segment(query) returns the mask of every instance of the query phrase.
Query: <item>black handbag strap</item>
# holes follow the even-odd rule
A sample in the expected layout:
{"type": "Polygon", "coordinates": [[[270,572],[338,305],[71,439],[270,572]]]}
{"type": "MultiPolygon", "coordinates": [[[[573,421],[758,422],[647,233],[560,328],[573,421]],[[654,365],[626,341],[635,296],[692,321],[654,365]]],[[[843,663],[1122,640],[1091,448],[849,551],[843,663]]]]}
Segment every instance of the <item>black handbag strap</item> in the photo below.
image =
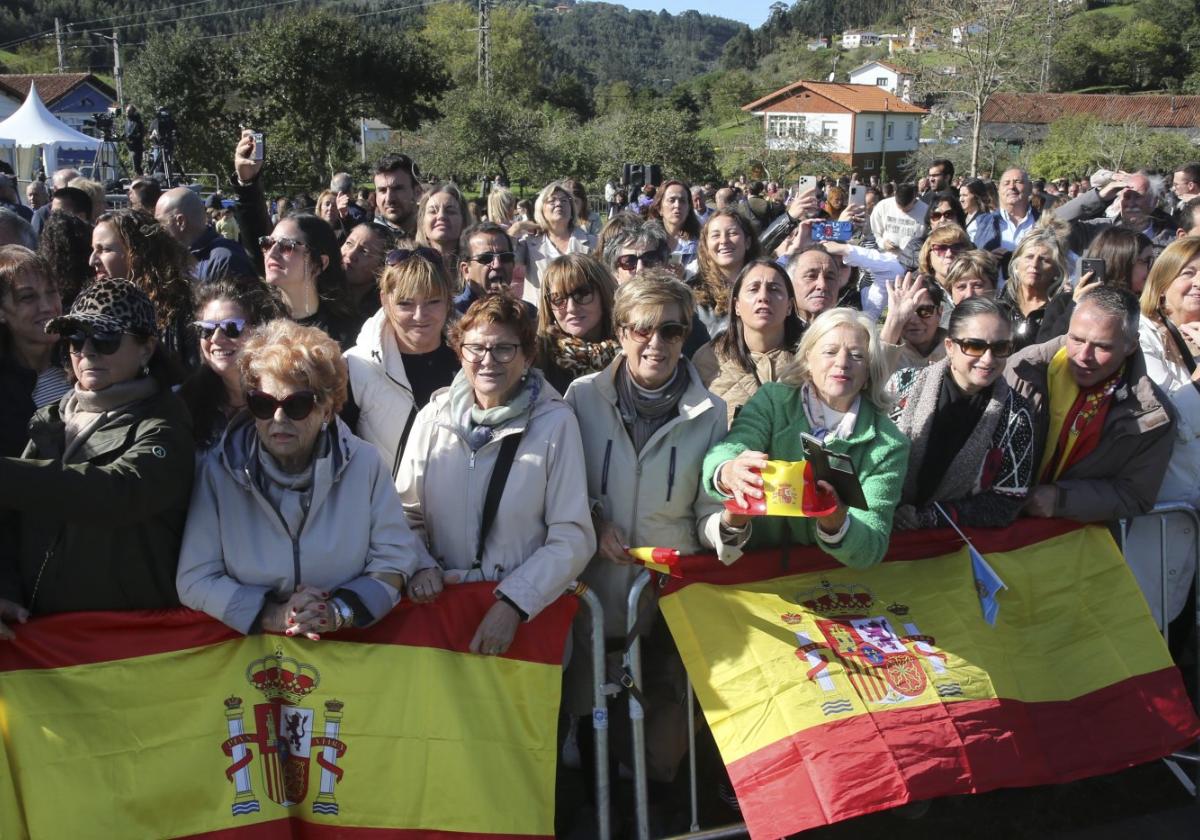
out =
{"type": "Polygon", "coordinates": [[[1165,313],[1160,308],[1159,312],[1161,319],[1169,334],[1176,346],[1189,373],[1194,374],[1197,364],[1184,338],[1176,326],[1165,313]]]}
{"type": "Polygon", "coordinates": [[[494,522],[509,474],[523,433],[512,433],[502,439],[499,452],[489,480],[482,514],[474,568],[478,569],[482,567],[484,544],[494,522]]]}
{"type": "Polygon", "coordinates": [[[418,411],[415,403],[410,410],[406,423],[397,444],[392,473],[393,481],[397,478],[403,455],[409,437],[413,428],[418,411]]]}

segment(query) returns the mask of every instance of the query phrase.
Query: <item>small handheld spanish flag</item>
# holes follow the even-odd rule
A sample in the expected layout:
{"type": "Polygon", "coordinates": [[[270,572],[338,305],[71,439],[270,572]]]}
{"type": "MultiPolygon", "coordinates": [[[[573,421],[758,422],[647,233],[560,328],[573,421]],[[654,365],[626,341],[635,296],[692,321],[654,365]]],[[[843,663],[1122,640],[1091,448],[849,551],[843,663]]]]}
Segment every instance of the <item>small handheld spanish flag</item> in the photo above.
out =
{"type": "Polygon", "coordinates": [[[676,549],[657,547],[637,547],[628,549],[628,553],[648,569],[677,578],[683,577],[679,568],[680,552],[676,549]]]}
{"type": "Polygon", "coordinates": [[[734,498],[725,501],[725,509],[732,513],[750,516],[820,517],[829,515],[836,510],[836,498],[831,494],[822,493],[818,488],[811,464],[807,461],[787,461],[769,460],[766,467],[760,473],[764,482],[763,490],[764,496],[760,499],[747,499],[748,505],[744,507],[739,506],[734,498]]]}

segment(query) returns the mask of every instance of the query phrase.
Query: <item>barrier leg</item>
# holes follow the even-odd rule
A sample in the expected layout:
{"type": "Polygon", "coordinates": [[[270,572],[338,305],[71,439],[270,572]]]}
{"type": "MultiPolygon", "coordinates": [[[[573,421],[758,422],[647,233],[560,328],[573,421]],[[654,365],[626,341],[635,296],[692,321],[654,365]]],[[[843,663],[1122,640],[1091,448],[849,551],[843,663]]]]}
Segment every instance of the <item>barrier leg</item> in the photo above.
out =
{"type": "Polygon", "coordinates": [[[1161,630],[1164,641],[1169,644],[1169,626],[1170,622],[1168,616],[1168,557],[1167,514],[1159,515],[1160,535],[1160,612],[1161,630]]]}
{"type": "Polygon", "coordinates": [[[598,596],[583,584],[578,584],[573,591],[587,606],[591,621],[591,651],[593,682],[593,702],[592,719],[594,746],[597,823],[598,837],[602,840],[611,840],[611,783],[609,775],[609,754],[607,696],[604,689],[606,666],[603,611],[598,596]]]}
{"type": "Polygon", "coordinates": [[[689,759],[691,816],[690,831],[694,833],[699,831],[697,762],[695,722],[694,713],[694,690],[689,675],[687,681],[687,694],[686,699],[687,709],[689,759]]]}
{"type": "MultiPolygon", "coordinates": [[[[629,713],[632,735],[636,835],[639,840],[649,840],[649,826],[647,772],[645,746],[644,709],[631,689],[629,693],[629,713]]],[[[627,632],[631,632],[636,622],[641,595],[651,579],[650,572],[642,572],[635,580],[629,593],[627,605],[627,632]]],[[[641,663],[640,639],[635,639],[627,652],[625,665],[632,677],[635,686],[639,689],[643,685],[641,663]]]]}

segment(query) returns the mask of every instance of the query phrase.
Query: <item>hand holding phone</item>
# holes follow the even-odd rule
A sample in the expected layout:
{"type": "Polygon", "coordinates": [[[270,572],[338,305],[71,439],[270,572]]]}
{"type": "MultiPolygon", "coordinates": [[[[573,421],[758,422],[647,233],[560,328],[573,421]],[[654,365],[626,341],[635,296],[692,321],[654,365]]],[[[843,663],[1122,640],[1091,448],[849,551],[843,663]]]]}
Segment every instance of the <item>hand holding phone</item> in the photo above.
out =
{"type": "Polygon", "coordinates": [[[853,234],[853,223],[849,221],[817,221],[812,226],[812,240],[818,242],[823,241],[848,242],[853,234]]]}

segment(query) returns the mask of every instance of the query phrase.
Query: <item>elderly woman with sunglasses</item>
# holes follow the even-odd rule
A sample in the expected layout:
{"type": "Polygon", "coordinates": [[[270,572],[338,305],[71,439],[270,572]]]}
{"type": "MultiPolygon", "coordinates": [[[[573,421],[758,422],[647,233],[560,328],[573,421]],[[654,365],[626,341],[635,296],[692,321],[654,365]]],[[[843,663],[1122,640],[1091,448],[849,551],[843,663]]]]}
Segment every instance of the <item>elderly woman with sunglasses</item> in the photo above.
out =
{"type": "Polygon", "coordinates": [[[421,537],[438,563],[429,562],[412,580],[408,590],[414,601],[433,601],[442,590],[444,581],[494,581],[496,602],[483,617],[470,643],[470,651],[486,655],[504,654],[520,622],[533,617],[559,597],[582,570],[596,548],[585,479],[583,449],[575,415],[533,365],[536,337],[521,301],[504,293],[480,298],[451,329],[451,342],[463,365],[450,387],[437,394],[419,413],[405,449],[397,484],[411,528],[421,537]]]}
{"type": "Polygon", "coordinates": [[[76,298],[69,314],[51,319],[45,329],[66,339],[75,386],[62,399],[39,410],[29,424],[30,441],[22,458],[0,458],[0,512],[10,513],[4,528],[19,535],[19,550],[0,554],[0,638],[12,637],[3,623],[33,615],[69,611],[167,608],[178,604],[173,581],[195,463],[187,411],[170,389],[153,304],[135,285],[121,279],[96,280],[76,298]]]}
{"type": "Polygon", "coordinates": [[[314,638],[346,628],[367,626],[387,614],[397,603],[407,577],[432,560],[408,527],[385,462],[374,447],[354,436],[336,416],[346,397],[347,368],[337,344],[321,331],[280,319],[260,327],[245,343],[238,364],[244,386],[247,411],[234,418],[219,444],[201,462],[184,535],[176,581],[181,602],[203,611],[241,633],[277,632],[314,638]]]}
{"type": "Polygon", "coordinates": [[[524,226],[515,225],[509,232],[519,238],[516,249],[516,263],[524,270],[522,294],[525,300],[536,306],[541,296],[541,275],[551,260],[569,253],[594,253],[597,238],[578,227],[573,194],[565,181],[554,181],[541,190],[535,202],[533,224],[524,226]]]}
{"type": "Polygon", "coordinates": [[[987,296],[963,300],[950,314],[949,332],[944,341],[946,357],[935,364],[898,371],[889,383],[897,398],[890,417],[913,443],[894,526],[903,529],[946,527],[947,519],[966,527],[1008,527],[1018,516],[1033,481],[1035,410],[1030,401],[1010,388],[1002,376],[1013,349],[1012,325],[1003,306],[987,296]]]}
{"type": "Polygon", "coordinates": [[[544,274],[542,302],[538,314],[537,366],[559,393],[564,393],[576,378],[605,369],[620,350],[612,325],[612,311],[616,285],[607,267],[590,255],[569,254],[552,261],[544,274]]]}
{"type": "Polygon", "coordinates": [[[245,407],[244,393],[238,368],[238,357],[250,329],[287,315],[278,291],[254,278],[228,278],[198,286],[195,293],[195,307],[198,318],[193,325],[199,337],[201,365],[180,387],[179,393],[192,415],[192,430],[199,456],[219,440],[231,418],[245,407]]]}
{"type": "Polygon", "coordinates": [[[940,361],[945,357],[945,329],[941,327],[945,293],[930,275],[909,273],[888,284],[888,305],[886,317],[879,329],[879,335],[889,372],[915,367],[920,367],[940,361]]]}
{"type": "Polygon", "coordinates": [[[439,254],[423,247],[411,252],[400,249],[389,254],[389,263],[379,279],[380,310],[365,323],[354,346],[345,355],[349,370],[350,397],[341,415],[355,433],[376,446],[382,453],[394,479],[399,469],[400,459],[418,412],[427,404],[435,392],[450,385],[461,367],[457,356],[447,341],[447,329],[454,291],[439,254]]]}

